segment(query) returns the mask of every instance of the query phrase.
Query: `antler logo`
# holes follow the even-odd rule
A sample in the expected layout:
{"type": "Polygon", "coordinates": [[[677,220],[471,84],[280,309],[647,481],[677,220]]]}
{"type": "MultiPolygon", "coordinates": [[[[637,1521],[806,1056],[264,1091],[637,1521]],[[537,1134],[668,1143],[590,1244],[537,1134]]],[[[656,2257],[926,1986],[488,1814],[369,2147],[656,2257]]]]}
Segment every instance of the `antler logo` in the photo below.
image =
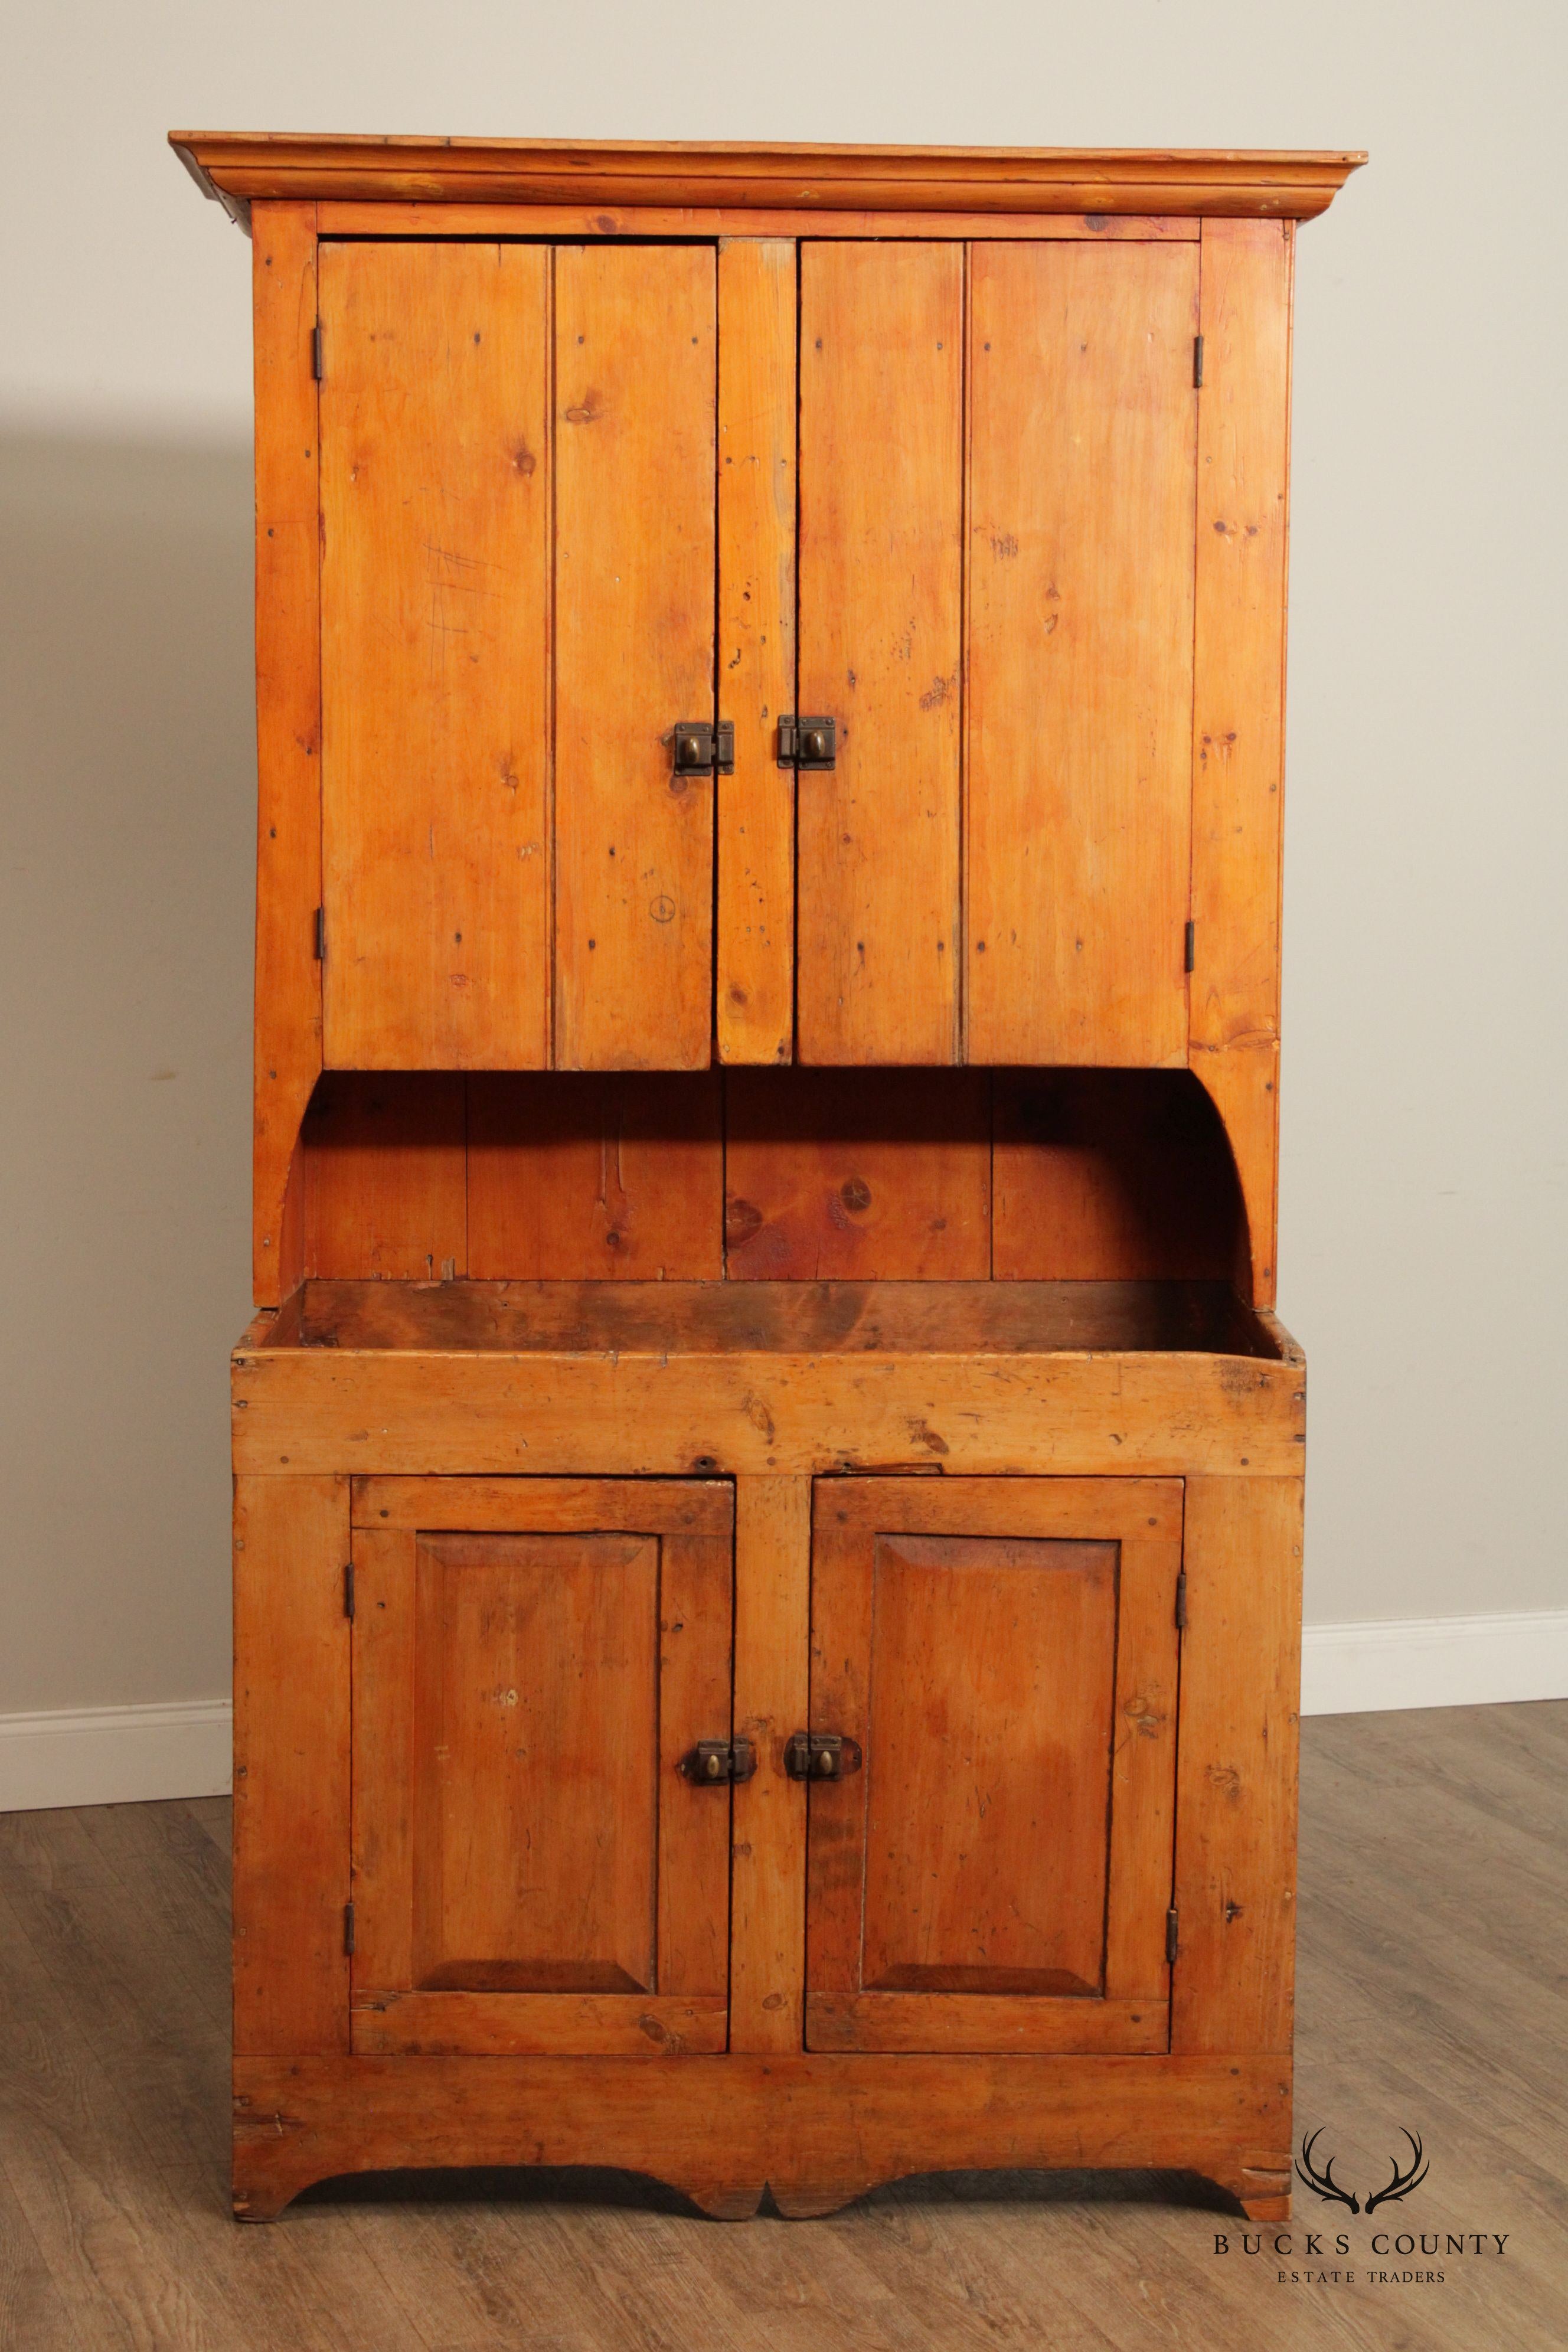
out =
{"type": "MultiPolygon", "coordinates": [[[[1325,2201],[1338,2202],[1347,2207],[1353,2215],[1364,2210],[1357,2196],[1333,2181],[1331,2158],[1320,2172],[1313,2164],[1312,2151],[1321,2128],[1304,2137],[1295,2168],[1298,2178],[1325,2201]]],[[[1403,2170],[1395,2159],[1389,2184],[1365,2198],[1364,2211],[1369,2216],[1381,2205],[1405,2198],[1426,2179],[1427,2168],[1420,2139],[1406,2130],[1403,2133],[1413,2151],[1409,2168],[1403,2170]]]]}
{"type": "Polygon", "coordinates": [[[1412,2148],[1412,2161],[1408,2171],[1402,2172],[1397,2159],[1394,2162],[1391,2181],[1385,2188],[1367,2198],[1364,2210],[1369,2216],[1380,2204],[1403,2199],[1425,2179],[1426,2169],[1420,2139],[1406,2130],[1403,2134],[1412,2148]]]}
{"type": "Polygon", "coordinates": [[[1303,2138],[1300,2158],[1295,2167],[1298,2177],[1325,2201],[1334,2201],[1347,2206],[1353,2214],[1361,2211],[1360,2201],[1356,2196],[1332,2181],[1331,2158],[1321,2174],[1313,2168],[1311,2150],[1321,2134],[1321,2129],[1303,2138]]]}

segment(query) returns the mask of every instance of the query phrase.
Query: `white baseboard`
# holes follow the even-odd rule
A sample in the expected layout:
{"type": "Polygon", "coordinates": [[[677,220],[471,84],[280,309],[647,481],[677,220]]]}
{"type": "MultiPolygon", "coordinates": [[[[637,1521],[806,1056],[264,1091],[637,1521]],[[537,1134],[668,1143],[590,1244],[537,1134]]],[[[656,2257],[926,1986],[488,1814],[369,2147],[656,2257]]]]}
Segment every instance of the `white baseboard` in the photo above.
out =
{"type": "MultiPolygon", "coordinates": [[[[1303,1636],[1302,1713],[1321,1715],[1568,1697],[1568,1610],[1481,1616],[1308,1626],[1303,1636]]],[[[0,1716],[0,1812],[227,1793],[230,1786],[231,1707],[226,1700],[215,1700],[0,1716]]]]}
{"type": "Polygon", "coordinates": [[[0,1716],[0,1811],[114,1803],[226,1793],[230,1790],[232,1707],[227,1700],[211,1700],[0,1716]]]}
{"type": "Polygon", "coordinates": [[[1302,1714],[1318,1715],[1491,1704],[1568,1697],[1568,1610],[1417,1620],[1309,1625],[1303,1634],[1302,1714]]]}

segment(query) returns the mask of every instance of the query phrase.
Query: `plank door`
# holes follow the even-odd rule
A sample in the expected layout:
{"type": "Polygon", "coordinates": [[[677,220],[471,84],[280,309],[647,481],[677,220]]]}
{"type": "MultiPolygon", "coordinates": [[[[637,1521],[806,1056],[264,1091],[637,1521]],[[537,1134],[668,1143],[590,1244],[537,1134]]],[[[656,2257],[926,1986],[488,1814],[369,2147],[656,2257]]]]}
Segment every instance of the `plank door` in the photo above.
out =
{"type": "Polygon", "coordinates": [[[556,1064],[564,1068],[704,1068],[711,1055],[714,778],[673,772],[671,737],[678,721],[714,721],[717,256],[709,246],[563,246],[554,256],[556,465],[555,584],[556,1064]]]}
{"type": "Polygon", "coordinates": [[[723,2050],[727,2036],[730,1790],[683,1776],[679,1761],[701,1741],[731,1736],[733,1508],[730,1487],[710,1483],[521,1479],[356,1479],[353,1531],[353,1927],[352,2048],[357,2053],[563,2053],[653,2055],[723,2050]]]}
{"type": "Polygon", "coordinates": [[[805,1064],[944,1064],[957,1058],[963,583],[963,248],[958,242],[828,242],[801,246],[798,712],[837,722],[836,769],[800,772],[797,789],[797,1058],[805,1064]]]}
{"type": "Polygon", "coordinates": [[[967,1058],[985,1064],[1159,1065],[1186,1060],[1185,956],[1191,822],[1198,247],[1065,241],[971,247],[965,988],[967,1058]]]}
{"type": "Polygon", "coordinates": [[[1172,1897],[1182,1490],[1178,1481],[853,1478],[816,1482],[813,1535],[811,1732],[841,1737],[853,1768],[809,1786],[806,2046],[824,2051],[1152,2053],[1169,2047],[1167,1921],[1172,1897]]]}
{"type": "Polygon", "coordinates": [[[542,1067],[549,1060],[549,250],[528,245],[374,242],[323,244],[320,263],[324,1061],[331,1068],[542,1067]]]}

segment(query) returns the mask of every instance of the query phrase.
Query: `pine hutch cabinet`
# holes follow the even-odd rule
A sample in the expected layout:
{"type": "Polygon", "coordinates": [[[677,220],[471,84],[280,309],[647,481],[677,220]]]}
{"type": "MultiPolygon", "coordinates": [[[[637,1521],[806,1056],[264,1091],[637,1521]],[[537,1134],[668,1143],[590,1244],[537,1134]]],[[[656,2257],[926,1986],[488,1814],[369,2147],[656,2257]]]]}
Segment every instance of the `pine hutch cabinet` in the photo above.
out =
{"type": "Polygon", "coordinates": [[[236,1352],[236,2210],[261,2220],[322,2175],[399,2166],[607,2162],[662,2177],[716,2215],[824,2212],[900,2171],[994,2165],[1191,2168],[1269,2219],[1289,2193],[1303,1362],[1273,1308],[1289,311],[1295,225],[1324,209],[1358,156],[601,145],[177,135],[176,148],[253,238],[256,338],[259,793],[253,1323],[236,1352]]]}

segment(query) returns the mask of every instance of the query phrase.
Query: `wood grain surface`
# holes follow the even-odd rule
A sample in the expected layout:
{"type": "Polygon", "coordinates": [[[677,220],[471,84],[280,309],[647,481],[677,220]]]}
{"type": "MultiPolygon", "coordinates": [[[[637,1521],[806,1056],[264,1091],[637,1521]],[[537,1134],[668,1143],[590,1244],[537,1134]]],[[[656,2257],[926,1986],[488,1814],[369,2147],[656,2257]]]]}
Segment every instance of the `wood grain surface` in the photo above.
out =
{"type": "Polygon", "coordinates": [[[278,1305],[303,1272],[297,1249],[285,1251],[284,1195],[301,1120],[322,1061],[321,970],[315,954],[316,909],[321,905],[321,648],[318,397],[310,345],[318,306],[316,206],[309,202],[263,205],[256,208],[252,260],[256,431],[256,650],[258,786],[253,1191],[253,1294],[257,1305],[278,1305]]]}
{"type": "Polygon", "coordinates": [[[837,719],[837,769],[801,772],[798,784],[797,1057],[805,1064],[941,1064],[954,1060],[959,982],[960,738],[963,577],[963,247],[919,241],[901,244],[805,244],[801,259],[799,711],[837,719]]]}
{"type": "Polygon", "coordinates": [[[554,251],[555,447],[555,1064],[563,1068],[707,1066],[711,1035],[714,778],[674,773],[671,743],[677,722],[714,720],[716,341],[715,254],[694,246],[563,247],[554,251]]]}
{"type": "Polygon", "coordinates": [[[735,237],[721,244],[718,259],[719,341],[719,716],[734,723],[734,772],[718,781],[718,855],[715,1013],[719,1058],[727,1063],[779,1064],[794,1057],[795,778],[777,764],[777,722],[795,706],[795,589],[797,249],[793,238],[735,237]]]}
{"type": "Polygon", "coordinates": [[[1167,1064],[1186,1059],[1184,970],[1192,782],[1193,551],[1199,270],[1192,247],[976,245],[971,247],[969,584],[965,964],[967,1055],[973,1063],[1167,1064]]]}
{"type": "Polygon", "coordinates": [[[1233,1142],[1250,1222],[1250,1293],[1255,1304],[1272,1304],[1275,1286],[1279,977],[1292,238],[1278,223],[1208,222],[1200,252],[1205,383],[1200,404],[1195,639],[1192,902],[1195,951],[1191,985],[1191,1062],[1218,1105],[1233,1142]]]}
{"type": "Polygon", "coordinates": [[[334,1067],[445,1069],[542,1066],[549,1059],[550,788],[549,771],[549,255],[529,245],[327,243],[321,256],[321,547],[326,1061],[334,1067]]]}

